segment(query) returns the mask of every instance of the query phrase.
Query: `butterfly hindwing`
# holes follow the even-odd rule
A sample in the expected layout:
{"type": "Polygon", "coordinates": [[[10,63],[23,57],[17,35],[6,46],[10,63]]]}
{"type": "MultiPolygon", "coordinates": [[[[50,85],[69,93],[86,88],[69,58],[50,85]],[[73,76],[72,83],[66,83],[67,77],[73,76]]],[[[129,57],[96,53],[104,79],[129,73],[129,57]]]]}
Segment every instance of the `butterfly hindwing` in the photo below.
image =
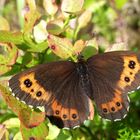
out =
{"type": "Polygon", "coordinates": [[[84,122],[84,120],[88,119],[90,107],[89,104],[89,99],[83,92],[80,85],[79,78],[79,77],[76,71],[75,64],[75,63],[67,61],[61,61],[59,62],[55,62],[46,64],[42,64],[16,75],[10,79],[9,84],[10,87],[15,96],[16,97],[25,102],[26,104],[31,105],[35,107],[40,106],[45,106],[45,110],[46,114],[50,119],[52,122],[52,119],[54,123],[60,127],[63,127],[72,128],[84,122]]]}
{"type": "Polygon", "coordinates": [[[136,53],[127,51],[119,51],[117,52],[110,52],[102,54],[96,55],[88,59],[87,63],[93,91],[91,97],[93,97],[100,115],[104,118],[111,120],[116,120],[121,119],[126,116],[127,112],[129,108],[129,99],[127,93],[132,91],[139,87],[140,79],[140,55],[136,53]]]}
{"type": "Polygon", "coordinates": [[[56,124],[61,128],[65,127],[70,128],[72,128],[83,123],[85,119],[86,120],[87,120],[90,114],[90,102],[88,97],[83,91],[80,84],[79,77],[76,73],[78,72],[74,71],[70,74],[70,75],[66,77],[64,75],[60,75],[63,80],[64,81],[58,92],[58,96],[52,100],[51,104],[46,104],[45,107],[47,114],[52,122],[56,124]]]}

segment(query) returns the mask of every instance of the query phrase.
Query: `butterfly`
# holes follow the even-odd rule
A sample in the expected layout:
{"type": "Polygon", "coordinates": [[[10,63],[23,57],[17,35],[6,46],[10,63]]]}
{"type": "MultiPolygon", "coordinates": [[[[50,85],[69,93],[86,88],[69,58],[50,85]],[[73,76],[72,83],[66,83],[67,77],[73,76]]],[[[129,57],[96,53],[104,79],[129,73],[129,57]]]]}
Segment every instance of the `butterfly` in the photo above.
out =
{"type": "Polygon", "coordinates": [[[73,128],[82,124],[86,120],[90,117],[93,106],[90,101],[94,101],[98,112],[101,117],[107,119],[114,121],[119,120],[125,117],[129,109],[129,100],[128,93],[136,89],[139,89],[140,77],[140,54],[135,52],[127,51],[115,51],[113,52],[107,52],[102,54],[98,54],[91,57],[86,60],[80,57],[78,58],[78,62],[66,61],[50,62],[52,63],[41,64],[29,69],[22,72],[12,77],[9,81],[9,86],[16,97],[23,101],[28,105],[32,105],[33,107],[44,106],[46,115],[50,120],[54,124],[61,128],[73,128]]]}

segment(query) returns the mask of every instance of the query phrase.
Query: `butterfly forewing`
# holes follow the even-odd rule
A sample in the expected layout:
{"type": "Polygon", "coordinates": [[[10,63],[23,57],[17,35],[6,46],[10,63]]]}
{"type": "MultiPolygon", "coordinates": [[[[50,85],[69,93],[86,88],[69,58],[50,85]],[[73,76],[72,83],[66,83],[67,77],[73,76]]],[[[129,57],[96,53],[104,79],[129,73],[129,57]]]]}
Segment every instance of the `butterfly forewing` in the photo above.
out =
{"type": "Polygon", "coordinates": [[[94,56],[88,59],[87,63],[91,82],[93,91],[91,97],[93,97],[100,115],[104,118],[112,120],[115,120],[123,118],[126,114],[128,110],[129,106],[129,100],[127,94],[129,92],[136,89],[139,85],[140,81],[140,72],[139,74],[140,66],[140,56],[139,54],[127,51],[120,51],[118,52],[110,52],[94,56]]]}
{"type": "Polygon", "coordinates": [[[79,75],[77,73],[75,63],[67,61],[62,61],[58,62],[55,62],[46,64],[42,64],[16,75],[10,79],[9,84],[10,87],[15,96],[26,103],[26,104],[31,105],[35,107],[40,106],[45,106],[45,110],[46,114],[50,119],[55,124],[60,127],[63,128],[63,127],[72,128],[83,123],[85,121],[84,120],[88,119],[89,113],[89,99],[87,95],[83,93],[83,91],[81,87],[79,79],[79,75]]]}
{"type": "Polygon", "coordinates": [[[55,89],[56,82],[55,84],[56,78],[58,83],[59,82],[61,81],[62,84],[61,77],[60,75],[65,74],[63,75],[67,74],[66,75],[72,72],[74,67],[72,62],[53,62],[55,63],[42,64],[34,67],[30,69],[20,73],[16,75],[9,80],[9,85],[12,91],[15,95],[17,97],[21,100],[25,101],[26,103],[31,105],[35,107],[36,106],[40,105],[41,106],[45,105],[45,102],[50,100],[54,95],[55,94],[52,94],[54,87],[55,89]],[[60,78],[60,81],[58,81],[59,80],[60,78]]]}

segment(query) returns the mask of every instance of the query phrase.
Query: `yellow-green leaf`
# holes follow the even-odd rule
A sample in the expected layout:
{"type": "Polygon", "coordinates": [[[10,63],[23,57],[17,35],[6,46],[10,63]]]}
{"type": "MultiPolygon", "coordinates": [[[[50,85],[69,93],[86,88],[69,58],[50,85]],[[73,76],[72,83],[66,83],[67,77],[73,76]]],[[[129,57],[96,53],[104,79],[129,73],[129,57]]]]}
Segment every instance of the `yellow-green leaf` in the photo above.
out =
{"type": "Polygon", "coordinates": [[[20,126],[20,122],[18,118],[13,118],[9,119],[2,123],[6,126],[6,128],[10,129],[11,128],[17,128],[15,127],[19,128],[20,126]]]}
{"type": "Polygon", "coordinates": [[[37,126],[44,121],[45,117],[45,114],[43,112],[37,111],[32,110],[31,108],[15,98],[9,90],[0,84],[0,90],[2,94],[2,95],[5,100],[7,104],[18,116],[22,124],[28,128],[31,128],[37,126]]]}
{"type": "Polygon", "coordinates": [[[7,20],[1,16],[0,17],[0,30],[4,30],[9,31],[10,29],[10,28],[9,24],[7,20]]]}
{"type": "Polygon", "coordinates": [[[64,59],[71,57],[72,57],[72,56],[74,53],[73,49],[73,45],[72,45],[71,41],[66,38],[61,38],[51,35],[49,35],[48,38],[48,43],[51,50],[58,56],[62,58],[66,58],[64,59]]]}
{"type": "Polygon", "coordinates": [[[49,15],[53,15],[57,12],[58,8],[58,7],[55,2],[56,1],[48,0],[43,0],[43,5],[46,11],[49,15]]]}
{"type": "Polygon", "coordinates": [[[77,13],[81,11],[84,3],[84,0],[63,0],[62,2],[61,9],[63,12],[72,13],[77,13]]]}
{"type": "Polygon", "coordinates": [[[78,28],[82,28],[86,26],[87,26],[87,25],[91,19],[92,15],[92,12],[89,10],[85,10],[80,16],[78,19],[78,28]]]}
{"type": "Polygon", "coordinates": [[[19,44],[23,43],[23,36],[21,32],[17,32],[13,33],[8,31],[0,31],[0,42],[3,43],[10,43],[19,44]]]}
{"type": "Polygon", "coordinates": [[[14,45],[10,43],[8,44],[0,43],[1,47],[0,45],[1,52],[0,57],[0,75],[4,74],[5,73],[11,69],[11,67],[16,61],[18,53],[18,51],[15,45],[14,45]]]}
{"type": "Polygon", "coordinates": [[[22,140],[22,137],[21,132],[20,132],[16,133],[16,134],[13,139],[14,140],[22,140]]]}
{"type": "Polygon", "coordinates": [[[30,33],[31,33],[32,30],[36,22],[40,17],[41,16],[39,12],[37,11],[35,1],[33,0],[27,0],[27,3],[29,10],[27,10],[24,16],[25,20],[25,24],[23,32],[27,34],[30,33]]]}

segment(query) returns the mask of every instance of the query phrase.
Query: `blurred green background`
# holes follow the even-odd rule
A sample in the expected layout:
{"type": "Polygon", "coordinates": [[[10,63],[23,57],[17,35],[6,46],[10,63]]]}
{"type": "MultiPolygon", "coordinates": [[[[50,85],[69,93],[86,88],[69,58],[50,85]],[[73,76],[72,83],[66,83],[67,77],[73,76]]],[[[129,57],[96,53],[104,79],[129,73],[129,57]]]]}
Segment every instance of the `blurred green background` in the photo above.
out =
{"type": "Polygon", "coordinates": [[[44,139],[51,140],[107,140],[140,140],[140,91],[137,91],[130,95],[131,102],[130,105],[130,110],[126,118],[118,122],[109,122],[99,117],[95,109],[95,115],[93,120],[87,122],[80,127],[73,130],[61,130],[55,126],[51,125],[47,119],[37,130],[30,130],[25,128],[21,125],[16,111],[14,112],[7,106],[16,103],[7,102],[3,100],[8,98],[5,94],[7,91],[3,88],[7,88],[7,81],[13,74],[29,68],[32,66],[42,63],[67,59],[76,60],[77,53],[82,51],[82,52],[86,59],[92,55],[106,51],[119,50],[127,50],[139,51],[140,47],[140,0],[72,0],[16,0],[0,0],[0,82],[2,86],[0,86],[0,139],[5,140],[23,140],[21,139],[40,140],[44,139]],[[49,45],[54,44],[58,45],[58,51],[54,51],[49,45]],[[47,37],[48,34],[52,35],[52,39],[50,41],[47,37]],[[43,131],[44,135],[41,137],[38,130],[43,131]],[[62,38],[68,38],[65,40],[62,38]]]}

